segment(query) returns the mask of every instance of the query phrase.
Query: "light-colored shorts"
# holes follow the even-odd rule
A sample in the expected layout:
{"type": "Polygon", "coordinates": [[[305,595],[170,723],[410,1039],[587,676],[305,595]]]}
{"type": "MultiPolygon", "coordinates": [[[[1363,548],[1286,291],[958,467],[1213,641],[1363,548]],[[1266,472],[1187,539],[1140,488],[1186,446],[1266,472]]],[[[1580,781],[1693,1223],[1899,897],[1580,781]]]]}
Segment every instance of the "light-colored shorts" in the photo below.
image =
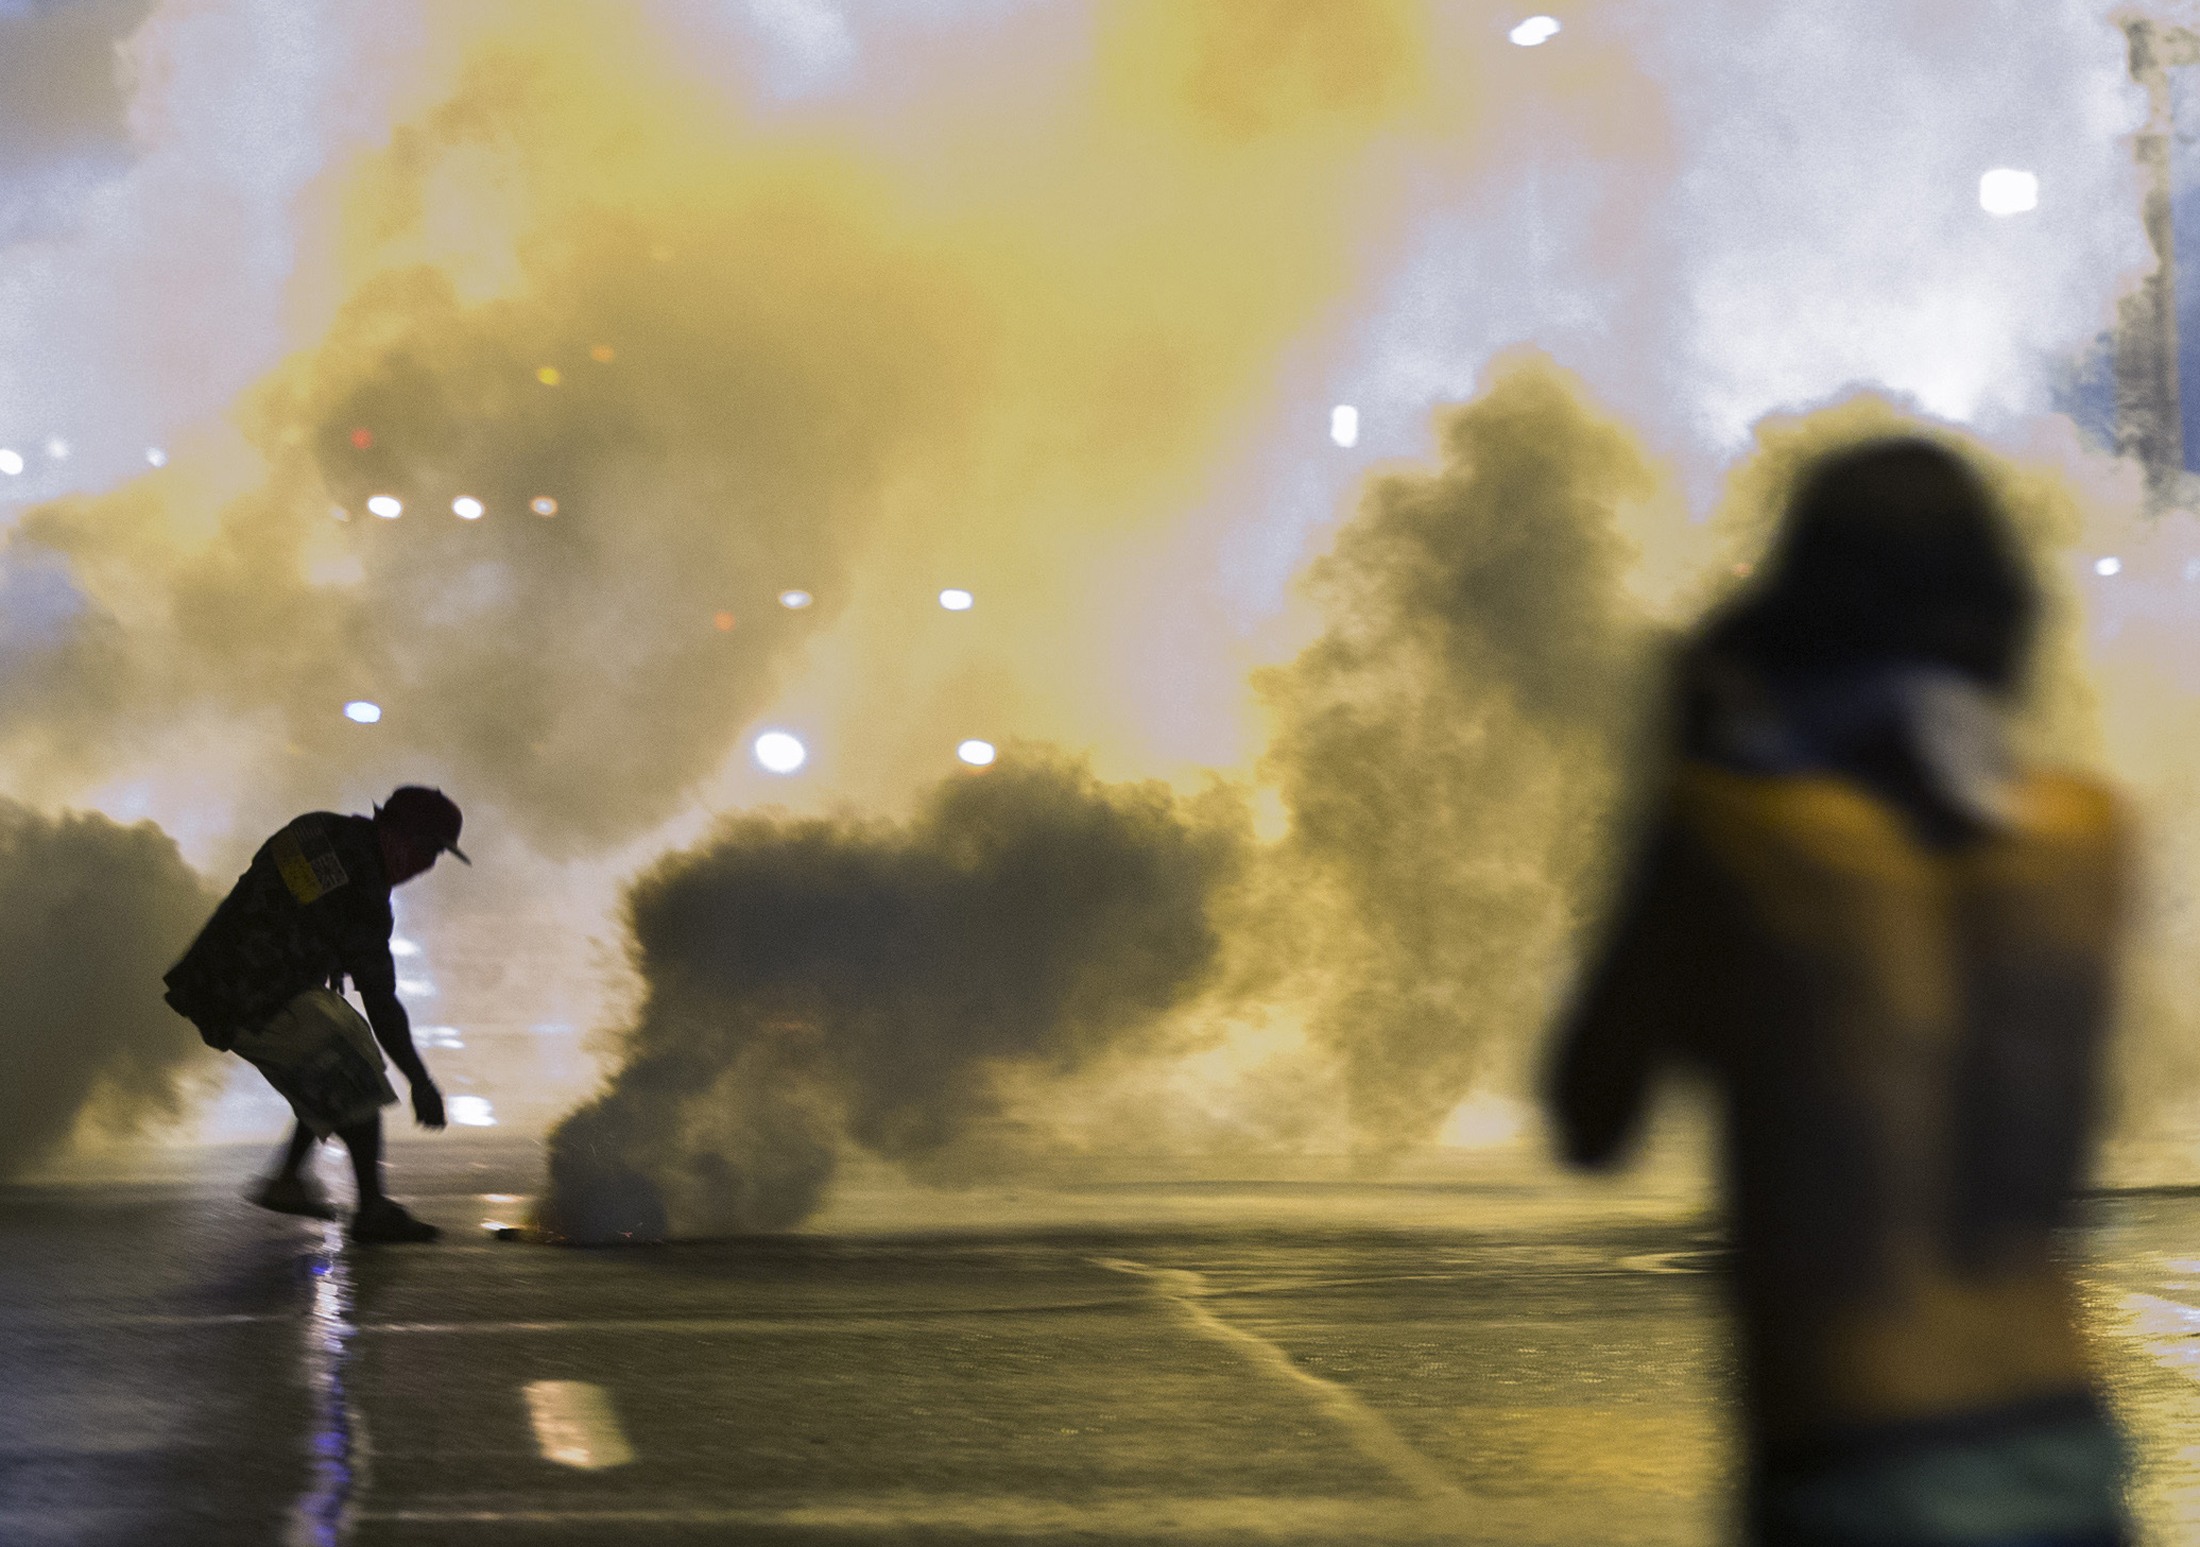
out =
{"type": "Polygon", "coordinates": [[[320,987],[301,992],[269,1018],[238,1033],[232,1050],[251,1061],[291,1106],[300,1124],[318,1137],[374,1119],[381,1108],[398,1100],[384,1072],[382,1055],[367,1021],[339,994],[320,987]]]}

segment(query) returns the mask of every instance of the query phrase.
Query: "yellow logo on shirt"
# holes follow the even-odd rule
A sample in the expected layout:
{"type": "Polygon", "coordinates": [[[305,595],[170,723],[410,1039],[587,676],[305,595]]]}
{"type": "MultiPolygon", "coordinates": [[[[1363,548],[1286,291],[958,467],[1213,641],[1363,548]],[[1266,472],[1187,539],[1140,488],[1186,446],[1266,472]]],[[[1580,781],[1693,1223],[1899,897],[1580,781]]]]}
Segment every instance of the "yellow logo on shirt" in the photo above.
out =
{"type": "Polygon", "coordinates": [[[348,882],[348,876],[334,852],[319,833],[312,834],[315,841],[309,853],[296,828],[285,828],[273,841],[273,858],[287,889],[299,904],[309,904],[348,882]]]}

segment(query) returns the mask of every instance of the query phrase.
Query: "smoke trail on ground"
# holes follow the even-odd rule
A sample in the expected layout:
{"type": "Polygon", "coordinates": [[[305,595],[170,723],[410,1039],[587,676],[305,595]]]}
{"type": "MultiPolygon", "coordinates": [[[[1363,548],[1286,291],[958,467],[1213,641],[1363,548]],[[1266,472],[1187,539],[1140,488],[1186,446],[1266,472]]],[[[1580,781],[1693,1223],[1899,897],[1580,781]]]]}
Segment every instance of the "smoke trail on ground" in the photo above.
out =
{"type": "Polygon", "coordinates": [[[215,900],[166,835],[149,822],[127,828],[95,814],[48,817],[0,800],[0,1051],[7,1073],[0,1085],[0,1181],[17,1175],[55,1153],[89,1111],[119,1129],[176,1112],[192,1076],[213,1062],[194,1030],[159,999],[159,977],[188,944],[215,900]]]}
{"type": "Polygon", "coordinates": [[[813,1210],[845,1143],[906,1163],[936,1154],[996,1110],[995,1074],[1014,1067],[1066,1074],[1127,1044],[1151,1045],[1160,1025],[1210,980],[1222,946],[1214,914],[1251,841],[1244,807],[1223,792],[1187,803],[1159,785],[1106,786],[1076,763],[1029,752],[939,786],[910,824],[740,817],[695,849],[668,857],[633,886],[628,903],[633,959],[646,990],[610,1086],[553,1133],[545,1224],[578,1241],[786,1228],[813,1210]]]}

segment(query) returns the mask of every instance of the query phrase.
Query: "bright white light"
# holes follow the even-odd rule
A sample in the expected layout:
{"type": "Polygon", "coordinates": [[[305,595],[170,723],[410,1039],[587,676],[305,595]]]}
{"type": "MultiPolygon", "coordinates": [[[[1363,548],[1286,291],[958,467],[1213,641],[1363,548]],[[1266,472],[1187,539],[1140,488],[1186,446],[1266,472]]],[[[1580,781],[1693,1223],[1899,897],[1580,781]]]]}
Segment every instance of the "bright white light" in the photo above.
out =
{"type": "Polygon", "coordinates": [[[994,762],[997,753],[994,745],[981,739],[969,739],[960,743],[956,750],[957,756],[963,763],[975,767],[987,766],[994,762]]]}
{"type": "Polygon", "coordinates": [[[396,987],[400,993],[412,998],[430,998],[437,997],[438,991],[432,980],[399,976],[396,980],[396,987]]]}
{"type": "Polygon", "coordinates": [[[415,1027],[416,1040],[420,1046],[450,1050],[463,1050],[465,1046],[462,1035],[457,1028],[448,1026],[415,1027]]]}
{"type": "Polygon", "coordinates": [[[481,501],[470,496],[461,496],[453,500],[452,512],[461,519],[472,521],[480,518],[484,512],[484,507],[481,501]]]}
{"type": "Polygon", "coordinates": [[[389,942],[390,953],[395,957],[407,957],[418,955],[421,949],[418,943],[405,938],[393,936],[389,942]]]}
{"type": "Polygon", "coordinates": [[[376,495],[367,500],[367,509],[376,516],[387,519],[395,519],[401,515],[403,509],[402,502],[395,497],[387,495],[376,495]]]}
{"type": "Polygon", "coordinates": [[[146,452],[146,459],[149,465],[155,468],[165,467],[169,457],[163,448],[157,447],[149,447],[146,452]]]}
{"type": "Polygon", "coordinates": [[[767,771],[783,775],[793,773],[806,762],[807,752],[802,742],[792,734],[781,731],[771,731],[758,735],[753,745],[753,753],[757,763],[767,771]]]}
{"type": "Polygon", "coordinates": [[[1561,23],[1555,18],[1548,15],[1536,15],[1528,18],[1510,30],[1508,36],[1514,44],[1524,47],[1536,47],[1548,41],[1562,30],[1561,23]]]}
{"type": "Polygon", "coordinates": [[[23,471],[24,461],[20,453],[8,448],[0,448],[0,472],[10,476],[18,475],[23,471]]]}
{"type": "Polygon", "coordinates": [[[530,509],[539,516],[552,517],[556,515],[559,507],[555,498],[545,495],[535,497],[530,502],[530,509]]]}
{"type": "Polygon", "coordinates": [[[380,706],[370,701],[359,700],[346,703],[343,708],[343,712],[348,719],[361,724],[374,724],[383,716],[380,706]]]}
{"type": "Polygon", "coordinates": [[[952,611],[961,611],[970,610],[974,605],[974,596],[969,590],[955,588],[949,588],[941,591],[938,598],[940,606],[944,609],[952,611]]]}
{"type": "Polygon", "coordinates": [[[70,444],[64,439],[58,436],[47,439],[44,448],[48,456],[55,460],[66,460],[71,452],[70,444]]]}
{"type": "Polygon", "coordinates": [[[481,1127],[497,1126],[490,1101],[480,1096],[460,1095],[449,1098],[446,1103],[446,1115],[449,1122],[460,1126],[481,1127]]]}
{"type": "Polygon", "coordinates": [[[813,598],[808,592],[797,589],[790,589],[779,594],[778,601],[782,606],[791,610],[799,610],[812,605],[813,598]]]}
{"type": "Polygon", "coordinates": [[[1983,174],[1979,186],[1979,201],[1983,210],[1997,216],[2006,216],[2033,211],[2038,207],[2039,181],[2033,172],[1998,167],[1983,174]]]}
{"type": "Polygon", "coordinates": [[[2113,556],[2105,556],[2095,562],[2094,569],[2096,574],[2103,577],[2113,576],[2119,573],[2122,567],[2120,558],[2113,556]]]}
{"type": "Polygon", "coordinates": [[[1341,404],[1332,408],[1330,419],[1330,437],[1337,446],[1347,448],[1355,446],[1359,435],[1359,415],[1355,405],[1341,404]]]}

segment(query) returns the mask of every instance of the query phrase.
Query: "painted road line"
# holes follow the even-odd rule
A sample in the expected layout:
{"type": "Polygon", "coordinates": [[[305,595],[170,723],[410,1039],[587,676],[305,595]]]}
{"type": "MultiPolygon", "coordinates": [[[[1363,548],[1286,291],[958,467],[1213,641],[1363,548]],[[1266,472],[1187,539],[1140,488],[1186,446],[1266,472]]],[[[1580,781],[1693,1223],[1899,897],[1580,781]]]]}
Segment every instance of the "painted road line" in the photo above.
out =
{"type": "Polygon", "coordinates": [[[905,1334],[913,1327],[960,1321],[994,1322],[1003,1317],[1033,1317],[1131,1309],[1143,1303],[1140,1299],[1125,1298],[1062,1303],[918,1310],[894,1315],[865,1314],[752,1317],[627,1318],[441,1322],[366,1322],[357,1329],[364,1336],[556,1335],[610,1333],[635,1333],[672,1335],[842,1333],[905,1334]]]}
{"type": "Polygon", "coordinates": [[[535,1381],[523,1389],[538,1446],[545,1460],[577,1469],[598,1470],[625,1465],[636,1458],[624,1436],[606,1390],[597,1384],[573,1381],[535,1381]]]}
{"type": "Polygon", "coordinates": [[[1318,1496],[1117,1496],[1064,1501],[1020,1496],[946,1496],[910,1493],[845,1497],[784,1506],[686,1506],[580,1509],[517,1504],[510,1508],[391,1508],[362,1511],[361,1523],[413,1526],[532,1526],[592,1531],[591,1540],[626,1539],[617,1533],[645,1527],[712,1528],[730,1533],[814,1533],[834,1537],[898,1538],[902,1533],[951,1534],[958,1538],[1023,1543],[1062,1538],[1124,1542],[1226,1539],[1242,1543],[1331,1544],[1342,1542],[1429,1544],[1458,1540],[1456,1531],[1432,1519],[1426,1506],[1379,1498],[1318,1496]]]}
{"type": "Polygon", "coordinates": [[[1304,1390],[1345,1431],[1364,1456],[1386,1470],[1421,1501],[1463,1514],[1470,1513],[1478,1502],[1395,1431],[1388,1422],[1347,1387],[1304,1369],[1279,1345],[1219,1317],[1199,1301],[1206,1293],[1203,1275],[1185,1270],[1159,1269],[1126,1259],[1097,1257],[1096,1264],[1112,1271],[1142,1276],[1197,1332],[1237,1349],[1255,1365],[1304,1390]]]}

